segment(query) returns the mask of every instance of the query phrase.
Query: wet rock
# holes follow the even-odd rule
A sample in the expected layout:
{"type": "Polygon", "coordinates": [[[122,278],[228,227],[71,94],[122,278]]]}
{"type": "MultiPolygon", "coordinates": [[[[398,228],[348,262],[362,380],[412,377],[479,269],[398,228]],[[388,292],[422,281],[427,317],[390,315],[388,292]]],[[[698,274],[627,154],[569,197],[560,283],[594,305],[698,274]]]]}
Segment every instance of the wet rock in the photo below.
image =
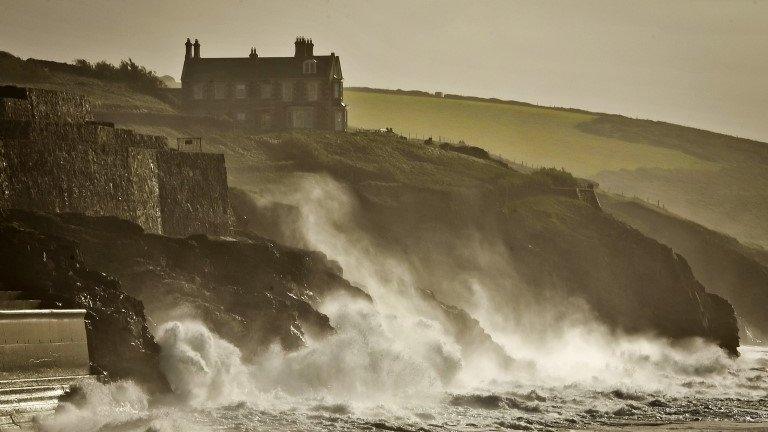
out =
{"type": "Polygon", "coordinates": [[[531,413],[538,413],[542,411],[540,406],[533,404],[528,404],[511,397],[504,396],[493,394],[484,395],[476,394],[469,394],[467,395],[455,395],[449,400],[449,405],[460,407],[491,410],[502,409],[514,409],[531,413]]]}
{"type": "Polygon", "coordinates": [[[43,229],[36,229],[26,224],[24,216],[48,218],[43,216],[0,210],[0,262],[4,263],[0,271],[0,285],[21,291],[28,297],[42,300],[41,308],[86,308],[86,331],[92,369],[92,373],[106,372],[111,379],[131,378],[143,384],[150,390],[168,390],[168,385],[160,371],[158,362],[159,348],[149,331],[143,305],[140,301],[126,293],[119,281],[86,265],[83,261],[81,251],[76,242],[48,233],[43,229]]]}
{"type": "Polygon", "coordinates": [[[610,395],[617,399],[624,400],[641,401],[647,398],[639,393],[636,393],[619,389],[617,389],[610,392],[610,395]]]}

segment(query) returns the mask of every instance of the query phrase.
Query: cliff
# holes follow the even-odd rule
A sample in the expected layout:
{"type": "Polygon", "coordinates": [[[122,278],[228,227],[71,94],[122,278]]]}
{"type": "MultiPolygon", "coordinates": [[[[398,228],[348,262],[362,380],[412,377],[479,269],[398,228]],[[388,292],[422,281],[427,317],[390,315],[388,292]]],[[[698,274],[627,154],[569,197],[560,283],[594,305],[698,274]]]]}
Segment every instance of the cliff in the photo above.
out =
{"type": "MultiPolygon", "coordinates": [[[[432,290],[437,298],[471,311],[476,300],[470,288],[472,280],[486,281],[501,313],[523,328],[535,307],[558,311],[571,298],[584,300],[605,324],[632,333],[653,333],[672,338],[700,336],[714,341],[733,354],[738,346],[737,326],[731,305],[718,296],[708,293],[692,274],[686,260],[667,247],[580,200],[561,196],[553,187],[567,186],[559,172],[546,170],[525,175],[493,162],[442,150],[426,144],[406,141],[395,135],[383,133],[355,133],[343,135],[321,134],[297,134],[258,138],[227,136],[227,141],[210,140],[231,151],[230,182],[250,192],[231,196],[235,213],[246,211],[248,195],[255,197],[271,196],[270,188],[289,191],[281,177],[291,172],[320,172],[349,188],[356,202],[355,219],[386,250],[405,259],[415,270],[416,285],[432,290]]],[[[291,245],[298,222],[297,209],[280,202],[280,197],[249,212],[248,228],[291,245]]]]}
{"type": "Polygon", "coordinates": [[[159,349],[148,329],[143,306],[140,301],[126,294],[117,280],[90,268],[83,263],[79,248],[75,242],[36,229],[24,221],[36,218],[43,220],[49,216],[35,215],[16,211],[0,210],[0,260],[3,264],[3,269],[0,273],[0,286],[22,292],[24,297],[41,300],[40,308],[61,309],[86,309],[86,332],[93,373],[106,372],[113,379],[135,379],[151,389],[161,390],[166,388],[165,380],[159,370],[158,356],[159,349]]]}
{"type": "Polygon", "coordinates": [[[733,304],[739,317],[744,337],[754,343],[768,340],[768,317],[765,313],[768,302],[768,261],[765,261],[765,250],[754,249],[741,244],[735,239],[655,207],[643,203],[610,197],[605,197],[606,210],[624,222],[636,228],[646,235],[668,245],[687,258],[694,274],[710,291],[723,297],[733,304]]]}
{"type": "MultiPolygon", "coordinates": [[[[114,330],[98,322],[89,328],[89,342],[95,347],[94,362],[117,377],[126,377],[126,363],[134,366],[137,377],[148,376],[155,368],[156,347],[144,324],[144,307],[150,323],[161,323],[171,320],[198,319],[218,334],[239,347],[247,358],[261,353],[275,343],[289,351],[305,346],[307,337],[323,338],[336,332],[327,317],[316,308],[329,294],[341,292],[364,301],[371,301],[367,294],[344,279],[337,264],[330,261],[322,254],[285,246],[246,232],[240,232],[237,240],[220,240],[199,236],[178,239],[145,233],[135,224],[110,217],[95,218],[76,214],[49,215],[6,209],[0,218],[0,223],[49,239],[49,247],[67,248],[78,257],[76,265],[109,281],[111,290],[100,293],[99,305],[123,308],[125,312],[138,311],[132,322],[140,323],[142,331],[128,336],[109,337],[114,330]],[[142,361],[136,357],[135,348],[145,346],[150,355],[142,361]]],[[[422,296],[443,311],[431,317],[444,323],[457,338],[459,345],[469,352],[481,346],[491,354],[488,360],[503,365],[511,365],[511,359],[465,311],[438,302],[426,291],[422,296]]],[[[64,298],[66,304],[81,301],[82,294],[52,282],[47,287],[46,301],[64,298]]],[[[31,278],[30,270],[34,260],[21,257],[18,278],[31,278]]],[[[35,277],[47,281],[55,277],[48,268],[36,268],[35,277]]],[[[42,292],[32,284],[14,283],[31,296],[42,292]]],[[[123,322],[129,320],[118,313],[113,320],[123,322]]],[[[24,247],[25,237],[16,240],[19,248],[24,247]]],[[[99,314],[86,303],[90,314],[99,314]]]]}

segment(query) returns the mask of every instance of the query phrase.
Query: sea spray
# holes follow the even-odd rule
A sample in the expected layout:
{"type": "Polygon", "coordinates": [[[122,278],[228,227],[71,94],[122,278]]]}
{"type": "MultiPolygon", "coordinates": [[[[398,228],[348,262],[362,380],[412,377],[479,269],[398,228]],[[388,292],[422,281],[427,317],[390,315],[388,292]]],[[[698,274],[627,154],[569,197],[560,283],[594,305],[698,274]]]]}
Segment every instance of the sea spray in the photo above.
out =
{"type": "Polygon", "coordinates": [[[178,322],[173,321],[162,325],[157,332],[157,340],[161,347],[160,365],[175,394],[187,403],[194,405],[218,405],[248,398],[248,393],[251,389],[248,370],[241,360],[241,354],[238,348],[209,331],[203,324],[194,321],[178,322]]]}
{"type": "Polygon", "coordinates": [[[42,419],[39,425],[42,432],[95,432],[112,426],[134,421],[145,419],[150,415],[147,395],[134,383],[130,381],[121,381],[109,384],[104,384],[94,381],[83,381],[78,387],[75,394],[67,401],[62,402],[57,408],[54,417],[42,419]]]}
{"type": "Polygon", "coordinates": [[[328,296],[315,306],[329,317],[336,333],[323,338],[306,337],[306,346],[289,352],[273,346],[260,356],[244,359],[239,349],[198,322],[181,319],[162,325],[157,333],[162,350],[162,366],[181,403],[194,407],[198,422],[239,428],[323,430],[336,426],[442,430],[443,425],[528,428],[573,428],[627,419],[680,421],[695,418],[752,418],[764,391],[766,353],[733,360],[712,344],[696,339],[674,342],[651,335],[626,335],[601,325],[584,303],[572,298],[532,297],[514,276],[512,259],[490,238],[468,242],[464,256],[477,259],[442,275],[442,299],[465,307],[507,352],[536,364],[536,368],[484,369],[482,359],[491,357],[481,349],[471,357],[458,342],[459,333],[439,318],[447,307],[431,301],[418,286],[418,272],[405,257],[387,251],[354,220],[354,198],[344,187],[321,175],[292,181],[267,198],[301,207],[300,226],[287,227],[304,247],[320,250],[339,262],[346,276],[371,294],[372,302],[339,294],[328,296]]]}
{"type": "Polygon", "coordinates": [[[410,403],[414,400],[438,399],[444,389],[444,385],[460,367],[458,348],[433,337],[415,341],[418,334],[440,333],[436,324],[423,320],[417,323],[401,322],[394,316],[381,316],[369,302],[341,297],[329,298],[325,303],[337,332],[319,340],[307,338],[307,346],[289,353],[274,345],[262,355],[245,362],[239,349],[211,331],[200,322],[192,321],[164,323],[159,329],[157,338],[161,348],[161,366],[176,396],[184,403],[195,406],[219,406],[242,401],[264,405],[267,395],[276,391],[297,398],[312,397],[330,401],[355,402],[363,404],[392,403],[410,403]],[[421,332],[407,335],[411,328],[421,328],[421,332]],[[421,348],[412,350],[418,343],[421,348]]]}
{"type": "Polygon", "coordinates": [[[442,338],[439,324],[425,320],[412,322],[396,316],[381,314],[368,302],[339,295],[326,300],[321,309],[328,314],[337,333],[320,340],[309,340],[307,347],[291,352],[285,352],[277,347],[256,361],[257,376],[261,389],[280,388],[295,396],[316,396],[338,401],[351,401],[362,404],[406,404],[418,400],[438,399],[447,384],[460,367],[459,348],[442,338]]]}
{"type": "MultiPolygon", "coordinates": [[[[292,244],[321,251],[341,265],[346,278],[359,285],[370,294],[379,313],[384,316],[398,316],[400,323],[417,323],[420,318],[437,316],[435,304],[425,301],[417,284],[426,281],[445,301],[466,308],[485,330],[514,357],[534,364],[535,368],[512,368],[485,367],[491,354],[487,352],[460,352],[460,371],[449,387],[456,390],[486,382],[502,383],[512,381],[546,385],[565,385],[569,384],[634,386],[647,389],[679,391],[681,377],[725,377],[735,364],[716,345],[696,339],[673,342],[652,334],[628,335],[604,325],[585,301],[555,289],[534,290],[524,284],[515,273],[515,261],[491,228],[481,231],[470,226],[461,232],[444,233],[445,243],[458,246],[449,253],[436,252],[448,264],[436,278],[433,270],[415,266],[408,262],[409,253],[426,254],[436,253],[427,247],[413,251],[395,251],[366,230],[355,194],[346,186],[325,175],[299,174],[282,179],[253,194],[255,201],[265,209],[273,204],[294,206],[300,217],[286,219],[282,230],[292,244]]],[[[438,334],[424,334],[456,345],[457,337],[443,326],[438,334]]],[[[423,329],[412,325],[404,334],[418,335],[423,329]]],[[[417,352],[422,344],[417,341],[409,346],[417,352]]]]}
{"type": "MultiPolygon", "coordinates": [[[[509,376],[510,370],[500,365],[511,359],[499,348],[490,352],[459,342],[459,336],[472,329],[465,328],[455,320],[444,304],[440,303],[433,294],[418,285],[414,271],[405,257],[387,250],[357,222],[358,207],[354,195],[348,187],[324,175],[303,174],[289,177],[277,184],[272,184],[255,197],[257,204],[266,207],[274,203],[293,206],[298,209],[299,217],[290,219],[297,224],[283,227],[287,240],[293,245],[321,251],[341,265],[345,277],[371,295],[376,313],[387,318],[381,321],[396,333],[399,344],[407,347],[407,351],[418,357],[423,364],[430,365],[432,373],[441,378],[441,384],[447,388],[464,384],[455,380],[461,373],[462,380],[473,383],[480,379],[496,379],[509,376]],[[445,357],[439,351],[450,352],[454,360],[442,362],[445,357]]],[[[435,282],[441,285],[452,285],[460,274],[444,274],[444,280],[435,282]]],[[[319,309],[333,318],[334,310],[326,310],[331,303],[323,303],[319,309]]]]}

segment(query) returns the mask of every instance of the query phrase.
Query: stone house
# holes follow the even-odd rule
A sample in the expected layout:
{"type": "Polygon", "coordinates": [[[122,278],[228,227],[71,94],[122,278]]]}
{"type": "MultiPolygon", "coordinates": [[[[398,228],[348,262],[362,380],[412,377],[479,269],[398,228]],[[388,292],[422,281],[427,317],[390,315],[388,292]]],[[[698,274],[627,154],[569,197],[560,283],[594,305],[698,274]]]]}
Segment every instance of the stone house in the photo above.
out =
{"type": "Polygon", "coordinates": [[[347,126],[347,111],[343,99],[343,76],[339,57],[333,53],[325,56],[314,55],[312,39],[296,38],[294,55],[290,57],[260,57],[252,47],[249,57],[233,58],[203,58],[200,54],[200,44],[196,39],[194,43],[187,39],[184,65],[182,75],[182,99],[186,112],[201,115],[226,116],[248,128],[264,132],[295,129],[311,129],[345,131],[347,126]]]}

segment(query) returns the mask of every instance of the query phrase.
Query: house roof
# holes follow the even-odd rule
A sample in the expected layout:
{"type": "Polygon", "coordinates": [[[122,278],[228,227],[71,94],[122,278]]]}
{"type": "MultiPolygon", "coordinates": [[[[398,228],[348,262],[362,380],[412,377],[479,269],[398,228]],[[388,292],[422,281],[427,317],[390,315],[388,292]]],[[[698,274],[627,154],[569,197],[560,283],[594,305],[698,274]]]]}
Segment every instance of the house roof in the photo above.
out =
{"type": "Polygon", "coordinates": [[[224,80],[239,79],[245,80],[264,79],[299,78],[306,78],[302,68],[303,62],[309,59],[313,59],[318,63],[315,76],[323,78],[343,78],[339,57],[332,54],[328,56],[315,56],[307,58],[288,57],[226,58],[202,58],[185,60],[182,75],[182,81],[197,78],[212,80],[220,79],[224,80]]]}

